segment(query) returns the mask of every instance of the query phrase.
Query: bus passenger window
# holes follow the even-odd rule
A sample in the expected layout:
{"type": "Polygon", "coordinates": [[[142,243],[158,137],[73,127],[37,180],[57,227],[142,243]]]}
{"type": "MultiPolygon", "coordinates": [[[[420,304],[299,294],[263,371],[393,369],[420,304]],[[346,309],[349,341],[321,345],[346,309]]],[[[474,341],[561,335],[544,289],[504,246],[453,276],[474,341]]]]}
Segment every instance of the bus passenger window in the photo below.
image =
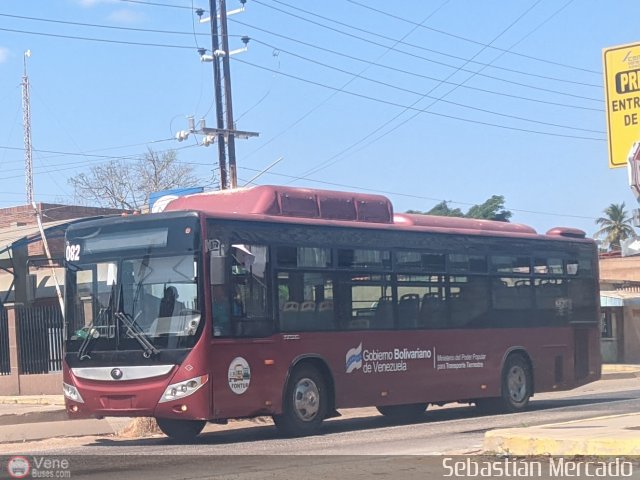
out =
{"type": "Polygon", "coordinates": [[[490,307],[489,278],[481,276],[449,276],[450,286],[450,298],[449,298],[451,314],[450,323],[451,328],[479,327],[485,326],[489,319],[490,307]]]}
{"type": "Polygon", "coordinates": [[[352,274],[344,277],[338,290],[340,294],[338,310],[344,329],[389,329],[394,328],[394,303],[389,275],[352,274]]]}
{"type": "Polygon", "coordinates": [[[333,280],[329,274],[314,272],[278,272],[278,286],[280,331],[286,332],[299,331],[316,331],[333,330],[335,326],[335,320],[333,296],[333,280]]]}
{"type": "Polygon", "coordinates": [[[268,316],[267,311],[267,247],[252,245],[239,245],[232,245],[231,253],[232,257],[231,283],[231,302],[230,307],[232,322],[232,331],[235,336],[242,336],[257,337],[270,335],[272,331],[272,322],[268,316]]]}

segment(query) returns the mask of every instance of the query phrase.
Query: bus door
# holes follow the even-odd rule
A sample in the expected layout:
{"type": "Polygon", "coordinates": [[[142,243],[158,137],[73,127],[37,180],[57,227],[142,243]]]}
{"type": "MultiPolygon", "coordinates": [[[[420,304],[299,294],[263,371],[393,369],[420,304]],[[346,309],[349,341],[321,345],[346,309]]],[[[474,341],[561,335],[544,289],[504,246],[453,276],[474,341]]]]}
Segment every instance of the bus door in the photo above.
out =
{"type": "Polygon", "coordinates": [[[213,337],[210,354],[213,413],[216,418],[230,418],[238,416],[258,415],[269,411],[271,405],[278,402],[281,395],[281,388],[274,388],[273,371],[275,366],[272,335],[273,331],[273,320],[269,314],[269,299],[267,293],[267,248],[262,246],[234,244],[228,248],[228,255],[224,254],[224,247],[211,251],[211,287],[213,330],[213,337]]]}

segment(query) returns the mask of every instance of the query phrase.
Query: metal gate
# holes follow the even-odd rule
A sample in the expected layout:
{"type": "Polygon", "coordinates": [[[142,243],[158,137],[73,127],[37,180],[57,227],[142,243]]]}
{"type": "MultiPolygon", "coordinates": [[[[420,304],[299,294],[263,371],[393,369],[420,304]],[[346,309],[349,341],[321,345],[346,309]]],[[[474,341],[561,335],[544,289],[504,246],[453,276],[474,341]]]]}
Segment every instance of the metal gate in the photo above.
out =
{"type": "Polygon", "coordinates": [[[8,320],[8,314],[6,309],[0,306],[0,375],[10,375],[11,371],[10,358],[9,343],[8,320]]]}
{"type": "Polygon", "coordinates": [[[63,318],[59,305],[43,306],[17,307],[16,311],[18,330],[17,336],[19,348],[19,374],[43,374],[62,370],[63,350],[63,318]]]}

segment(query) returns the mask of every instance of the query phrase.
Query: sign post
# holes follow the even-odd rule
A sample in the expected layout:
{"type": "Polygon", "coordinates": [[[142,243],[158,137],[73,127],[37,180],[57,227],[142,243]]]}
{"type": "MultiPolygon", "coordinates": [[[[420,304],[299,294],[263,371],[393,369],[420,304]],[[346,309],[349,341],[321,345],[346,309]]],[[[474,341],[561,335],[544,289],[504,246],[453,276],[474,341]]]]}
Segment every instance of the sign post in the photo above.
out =
{"type": "Polygon", "coordinates": [[[636,43],[608,48],[603,50],[605,90],[609,152],[609,168],[626,167],[630,150],[636,141],[640,139],[640,43],[636,43]]]}

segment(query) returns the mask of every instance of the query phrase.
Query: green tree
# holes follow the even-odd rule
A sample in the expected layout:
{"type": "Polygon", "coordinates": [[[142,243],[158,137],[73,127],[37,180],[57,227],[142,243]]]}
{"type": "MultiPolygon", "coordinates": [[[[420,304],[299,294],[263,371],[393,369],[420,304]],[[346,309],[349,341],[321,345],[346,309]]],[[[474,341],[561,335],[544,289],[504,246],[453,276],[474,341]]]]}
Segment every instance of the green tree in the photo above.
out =
{"type": "Polygon", "coordinates": [[[601,227],[596,233],[595,236],[602,239],[608,245],[611,251],[617,251],[621,250],[621,243],[626,239],[637,236],[632,226],[632,218],[629,217],[625,209],[625,202],[618,204],[610,204],[604,211],[605,216],[597,218],[595,223],[601,227]]]}
{"type": "Polygon", "coordinates": [[[485,219],[508,222],[512,215],[510,211],[505,209],[504,205],[505,201],[504,196],[500,195],[494,195],[481,204],[475,205],[470,208],[465,216],[469,218],[485,219]]]}
{"type": "Polygon", "coordinates": [[[505,200],[503,195],[494,195],[481,204],[473,205],[465,214],[461,209],[457,208],[452,209],[447,201],[443,201],[437,204],[428,211],[408,210],[407,213],[423,214],[430,215],[484,219],[499,221],[508,222],[512,215],[510,211],[505,209],[505,200]]]}
{"type": "Polygon", "coordinates": [[[464,213],[458,208],[452,209],[449,206],[447,201],[442,201],[436,205],[430,210],[425,212],[416,210],[408,210],[407,213],[411,213],[429,215],[445,216],[460,217],[464,217],[464,213]]]}

